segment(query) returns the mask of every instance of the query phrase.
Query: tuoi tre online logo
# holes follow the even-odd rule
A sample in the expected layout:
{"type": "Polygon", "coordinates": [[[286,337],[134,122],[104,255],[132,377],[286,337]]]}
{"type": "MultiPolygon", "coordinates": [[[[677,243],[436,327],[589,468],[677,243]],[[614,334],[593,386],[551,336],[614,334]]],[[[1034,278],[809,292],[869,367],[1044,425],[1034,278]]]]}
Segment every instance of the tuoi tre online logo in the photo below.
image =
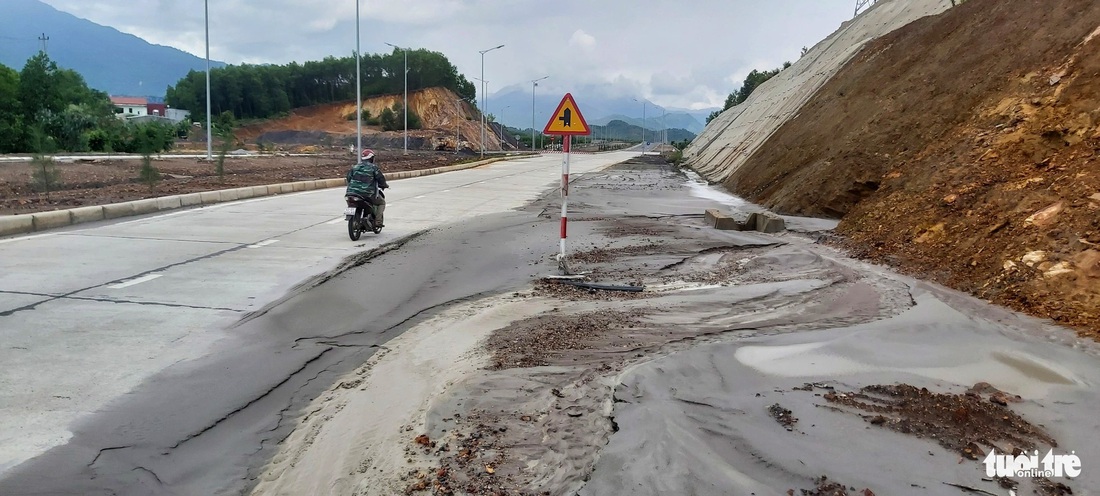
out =
{"type": "Polygon", "coordinates": [[[1016,457],[1010,454],[998,454],[993,449],[983,461],[987,477],[1014,477],[1029,478],[1044,477],[1048,478],[1057,477],[1075,478],[1081,474],[1081,459],[1072,451],[1068,454],[1054,454],[1051,449],[1041,459],[1037,450],[1031,455],[1022,454],[1016,457]]]}

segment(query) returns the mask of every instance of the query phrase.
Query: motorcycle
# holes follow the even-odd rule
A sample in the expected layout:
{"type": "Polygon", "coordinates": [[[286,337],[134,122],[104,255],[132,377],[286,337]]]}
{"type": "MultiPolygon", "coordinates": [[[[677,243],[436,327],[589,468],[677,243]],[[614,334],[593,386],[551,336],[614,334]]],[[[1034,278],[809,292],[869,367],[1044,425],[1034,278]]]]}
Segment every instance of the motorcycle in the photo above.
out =
{"type": "MultiPolygon", "coordinates": [[[[366,231],[371,231],[376,234],[380,233],[383,228],[376,223],[377,206],[371,203],[368,199],[358,195],[353,194],[349,194],[344,197],[347,205],[345,212],[345,219],[348,223],[348,232],[351,240],[356,241],[360,239],[362,233],[366,231]]],[[[380,190],[379,193],[384,199],[384,193],[380,190]]]]}

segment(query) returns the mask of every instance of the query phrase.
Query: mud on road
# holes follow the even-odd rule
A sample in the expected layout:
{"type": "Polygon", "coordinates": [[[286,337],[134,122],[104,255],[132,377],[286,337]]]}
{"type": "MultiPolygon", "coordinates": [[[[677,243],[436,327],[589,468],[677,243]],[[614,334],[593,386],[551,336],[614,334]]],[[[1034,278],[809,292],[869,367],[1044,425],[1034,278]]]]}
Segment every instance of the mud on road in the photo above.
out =
{"type": "MultiPolygon", "coordinates": [[[[750,494],[960,494],[961,488],[998,493],[1006,482],[985,478],[983,466],[965,453],[1052,448],[1076,452],[1086,464],[1100,459],[1100,448],[1088,440],[1100,426],[1094,414],[1100,403],[1090,386],[1100,380],[1097,347],[1066,330],[847,257],[801,233],[770,235],[712,230],[702,225],[702,210],[716,206],[715,200],[691,196],[685,176],[660,164],[631,162],[578,179],[571,188],[573,268],[599,283],[646,286],[643,293],[605,292],[539,282],[462,313],[480,316],[486,307],[502,309],[493,324],[461,325],[461,318],[414,329],[376,365],[417,362],[438,377],[425,378],[424,394],[407,409],[390,408],[378,422],[381,435],[364,431],[324,450],[293,442],[284,445],[255,492],[260,495],[315,486],[329,476],[310,473],[322,467],[350,494],[750,494]],[[454,347],[435,359],[408,352],[428,346],[454,347]]],[[[357,398],[372,397],[404,378],[363,373],[355,388],[333,391],[310,409],[337,419],[364,415],[351,409],[357,398]]],[[[542,219],[532,226],[554,232],[559,201],[551,194],[527,209],[542,219]]],[[[1097,474],[1055,482],[1077,490],[1098,486],[1097,474]]],[[[1013,481],[1022,492],[1058,486],[1042,480],[1013,481]]],[[[531,266],[553,267],[552,254],[546,253],[531,266]]],[[[309,432],[327,432],[323,418],[309,424],[309,432]]]]}

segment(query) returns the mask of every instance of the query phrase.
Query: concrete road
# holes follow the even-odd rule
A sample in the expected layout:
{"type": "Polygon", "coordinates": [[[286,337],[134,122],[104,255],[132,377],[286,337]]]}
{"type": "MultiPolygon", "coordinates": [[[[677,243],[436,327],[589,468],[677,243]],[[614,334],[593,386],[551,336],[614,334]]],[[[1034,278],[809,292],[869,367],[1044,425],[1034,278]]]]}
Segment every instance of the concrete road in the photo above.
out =
{"type": "MultiPolygon", "coordinates": [[[[107,413],[141,383],[170,366],[221,352],[233,336],[228,326],[279,297],[305,279],[333,269],[349,256],[423,230],[522,206],[557,184],[560,172],[561,154],[495,163],[478,169],[393,182],[388,194],[387,227],[380,235],[365,234],[359,242],[349,241],[342,215],[342,189],[322,190],[243,201],[113,223],[94,224],[32,236],[0,239],[0,408],[0,481],[21,463],[68,442],[82,419],[94,413],[107,413]]],[[[631,157],[631,152],[573,156],[573,174],[596,170],[631,157]]],[[[204,390],[194,389],[194,403],[202,403],[204,390]]]]}

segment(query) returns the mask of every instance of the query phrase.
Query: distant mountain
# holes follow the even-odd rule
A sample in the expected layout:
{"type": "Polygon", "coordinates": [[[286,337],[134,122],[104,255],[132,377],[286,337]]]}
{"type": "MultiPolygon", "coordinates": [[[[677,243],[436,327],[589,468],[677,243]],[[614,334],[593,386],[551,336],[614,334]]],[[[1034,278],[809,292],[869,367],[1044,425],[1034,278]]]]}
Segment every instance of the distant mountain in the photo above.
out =
{"type": "MultiPolygon", "coordinates": [[[[606,90],[601,88],[582,88],[570,91],[590,125],[604,125],[614,120],[618,120],[638,126],[642,126],[643,104],[634,97],[617,95],[606,95],[606,90]]],[[[506,125],[519,128],[530,128],[532,124],[532,98],[530,84],[525,89],[513,86],[490,95],[487,100],[487,113],[493,114],[506,125]]],[[[662,113],[668,112],[665,122],[669,128],[680,128],[696,133],[703,131],[706,116],[715,109],[695,110],[664,108],[647,101],[645,108],[645,125],[647,129],[662,129],[662,113]]],[[[535,95],[535,126],[541,130],[563,96],[562,92],[552,92],[539,88],[535,95]]]]}
{"type": "MultiPolygon", "coordinates": [[[[163,97],[167,87],[176,83],[191,70],[205,70],[205,60],[175,48],[151,44],[133,35],[124,33],[60,11],[38,0],[2,0],[2,13],[0,17],[0,63],[20,71],[28,59],[40,50],[41,44],[38,38],[44,33],[48,38],[47,53],[59,66],[79,72],[91,87],[116,95],[163,97]]],[[[211,61],[212,67],[222,67],[224,63],[211,61]]]]}
{"type": "MultiPolygon", "coordinates": [[[[644,122],[644,127],[648,129],[679,128],[695,133],[699,133],[704,129],[705,125],[690,114],[682,112],[671,112],[666,115],[659,113],[655,115],[646,115],[644,122]]],[[[630,117],[618,114],[598,118],[589,120],[589,124],[605,125],[615,120],[619,120],[639,127],[643,126],[643,119],[639,117],[630,117]]]]}
{"type": "MultiPolygon", "coordinates": [[[[605,125],[592,125],[594,139],[601,139],[639,141],[642,137],[642,127],[620,120],[613,120],[605,125]]],[[[696,134],[684,129],[675,128],[668,128],[667,133],[668,141],[694,140],[696,134]]],[[[661,130],[645,129],[645,139],[649,142],[659,142],[664,135],[661,130]]]]}

